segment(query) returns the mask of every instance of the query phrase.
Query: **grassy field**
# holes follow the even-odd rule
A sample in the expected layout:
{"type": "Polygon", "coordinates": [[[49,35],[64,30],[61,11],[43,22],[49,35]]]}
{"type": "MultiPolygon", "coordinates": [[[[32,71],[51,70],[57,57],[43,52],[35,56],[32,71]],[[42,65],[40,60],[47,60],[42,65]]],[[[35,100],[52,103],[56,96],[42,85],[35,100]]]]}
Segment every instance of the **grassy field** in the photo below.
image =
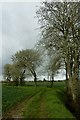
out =
{"type": "Polygon", "coordinates": [[[46,87],[51,83],[42,82],[38,82],[38,86],[36,87],[32,86],[31,82],[26,84],[27,86],[22,87],[18,86],[19,87],[13,86],[7,86],[3,85],[3,90],[2,94],[3,100],[2,98],[3,105],[2,103],[3,112],[3,116],[9,116],[9,113],[11,117],[12,117],[14,113],[14,118],[17,114],[17,117],[34,118],[74,118],[74,117],[71,112],[67,109],[64,103],[65,103],[66,96],[65,95],[65,82],[55,82],[53,88],[46,87]]]}

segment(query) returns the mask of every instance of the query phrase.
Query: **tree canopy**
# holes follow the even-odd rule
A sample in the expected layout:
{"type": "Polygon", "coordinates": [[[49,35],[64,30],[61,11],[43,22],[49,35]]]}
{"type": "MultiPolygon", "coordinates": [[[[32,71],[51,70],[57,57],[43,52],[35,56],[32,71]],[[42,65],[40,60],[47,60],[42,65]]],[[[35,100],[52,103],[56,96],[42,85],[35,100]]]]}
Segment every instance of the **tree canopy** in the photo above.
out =
{"type": "Polygon", "coordinates": [[[79,3],[77,2],[52,2],[43,1],[40,7],[37,11],[36,13],[40,24],[41,26],[41,28],[40,28],[42,32],[41,36],[42,36],[39,44],[43,44],[44,49],[48,51],[49,54],[54,55],[54,51],[55,52],[61,55],[62,59],[64,59],[65,66],[66,72],[66,78],[67,82],[66,83],[68,96],[69,95],[73,101],[78,103],[79,101],[79,94],[78,94],[80,90],[79,89],[79,78],[80,60],[80,34],[79,36],[80,29],[79,12],[79,3]]]}
{"type": "Polygon", "coordinates": [[[30,76],[28,75],[32,75],[34,78],[35,85],[37,85],[37,72],[36,72],[38,67],[40,66],[41,62],[40,54],[37,50],[33,49],[27,49],[25,50],[19,51],[15,53],[12,57],[12,64],[6,64],[4,67],[4,74],[7,78],[8,79],[10,80],[11,78],[15,81],[19,83],[19,81],[21,86],[23,82],[27,75],[30,76]]]}

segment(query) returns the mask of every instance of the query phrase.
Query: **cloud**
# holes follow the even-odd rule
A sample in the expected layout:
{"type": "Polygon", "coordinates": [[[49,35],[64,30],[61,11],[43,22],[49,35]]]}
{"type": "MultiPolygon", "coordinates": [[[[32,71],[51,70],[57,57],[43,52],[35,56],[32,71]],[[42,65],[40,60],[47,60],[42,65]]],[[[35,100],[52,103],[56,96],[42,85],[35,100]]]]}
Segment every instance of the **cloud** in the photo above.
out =
{"type": "Polygon", "coordinates": [[[8,2],[40,2],[44,0],[0,0],[0,2],[5,2],[3,3],[8,2]]]}
{"type": "Polygon", "coordinates": [[[25,2],[27,3],[21,2],[22,3],[18,2],[5,2],[7,3],[2,3],[2,6],[0,4],[0,11],[2,7],[2,13],[1,11],[0,14],[0,28],[3,28],[1,29],[0,30],[0,36],[2,33],[2,37],[0,41],[0,46],[1,44],[0,51],[0,64],[1,62],[0,67],[0,75],[2,70],[2,64],[4,67],[4,64],[9,63],[10,63],[11,59],[11,56],[19,50],[29,48],[33,48],[38,38],[38,33],[39,31],[35,29],[39,27],[37,18],[33,18],[36,16],[36,5],[39,5],[39,2],[25,2]],[[2,23],[1,21],[2,19],[2,23]]]}
{"type": "MultiPolygon", "coordinates": [[[[33,18],[36,16],[36,12],[35,14],[37,7],[36,9],[37,4],[39,7],[40,3],[38,2],[24,2],[26,3],[22,2],[21,3],[19,2],[3,2],[2,5],[2,15],[0,10],[0,36],[2,33],[2,38],[0,38],[1,40],[0,39],[0,44],[2,47],[2,48],[0,47],[0,56],[1,54],[0,59],[0,75],[2,72],[2,66],[4,66],[4,64],[12,62],[11,61],[11,56],[17,52],[19,50],[29,48],[33,48],[35,44],[39,38],[39,30],[37,30],[35,29],[39,27],[37,18],[33,18]],[[2,19],[2,23],[1,21],[2,19]]],[[[0,5],[0,9],[1,11],[1,7],[0,5]]],[[[61,77],[60,75],[59,77],[61,77]]]]}
{"type": "Polygon", "coordinates": [[[36,30],[34,30],[38,27],[38,23],[37,19],[34,18],[36,10],[36,4],[37,4],[39,3],[33,3],[35,2],[31,3],[3,3],[2,10],[2,21],[3,19],[2,27],[3,43],[2,50],[3,56],[4,61],[6,58],[8,62],[8,59],[10,59],[10,55],[21,49],[30,48],[34,47],[35,44],[37,40],[38,35],[38,31],[36,30]]]}

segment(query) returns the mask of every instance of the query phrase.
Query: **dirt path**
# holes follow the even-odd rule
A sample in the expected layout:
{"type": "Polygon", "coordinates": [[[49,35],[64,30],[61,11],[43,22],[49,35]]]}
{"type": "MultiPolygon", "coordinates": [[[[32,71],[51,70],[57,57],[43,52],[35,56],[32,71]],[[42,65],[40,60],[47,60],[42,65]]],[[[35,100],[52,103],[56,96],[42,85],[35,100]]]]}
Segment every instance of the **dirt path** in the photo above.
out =
{"type": "MultiPolygon", "coordinates": [[[[24,99],[26,100],[21,102],[20,104],[20,102],[15,106],[17,107],[14,107],[8,111],[8,112],[4,114],[4,118],[24,118],[24,114],[26,110],[26,114],[28,111],[28,107],[30,111],[30,106],[33,102],[34,100],[35,102],[35,98],[38,98],[35,96],[39,95],[39,93],[38,93],[34,95],[29,97],[30,98],[24,99]]],[[[47,118],[46,108],[44,99],[44,95],[45,91],[41,93],[42,94],[39,99],[40,99],[38,104],[38,102],[36,102],[36,105],[39,104],[39,109],[37,110],[36,108],[36,113],[39,118],[47,118]]],[[[30,114],[32,114],[31,112],[30,114]]]]}
{"type": "Polygon", "coordinates": [[[12,107],[8,112],[4,114],[4,118],[8,117],[11,118],[24,118],[23,113],[25,110],[25,104],[27,106],[29,100],[29,102],[32,101],[33,97],[34,96],[30,96],[30,97],[26,99],[26,100],[21,102],[20,104],[20,102],[15,106],[17,107],[12,107]]]}
{"type": "Polygon", "coordinates": [[[47,118],[47,115],[45,102],[44,96],[41,100],[40,104],[39,117],[40,118],[47,118]]]}

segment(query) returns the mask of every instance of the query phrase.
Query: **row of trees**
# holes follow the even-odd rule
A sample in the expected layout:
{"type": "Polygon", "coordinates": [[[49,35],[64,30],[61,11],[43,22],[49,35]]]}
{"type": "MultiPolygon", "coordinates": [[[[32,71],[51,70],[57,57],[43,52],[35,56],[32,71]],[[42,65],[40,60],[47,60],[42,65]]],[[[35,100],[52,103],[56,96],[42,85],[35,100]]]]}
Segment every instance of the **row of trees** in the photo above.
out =
{"type": "MultiPolygon", "coordinates": [[[[40,45],[46,50],[50,59],[50,61],[54,61],[53,60],[54,56],[54,52],[56,55],[55,59],[56,58],[58,62],[58,67],[63,65],[64,67],[65,65],[66,75],[66,83],[67,93],[73,103],[73,106],[75,106],[76,110],[80,112],[78,105],[79,107],[80,105],[80,68],[80,20],[79,22],[80,14],[79,10],[80,12],[79,6],[80,8],[80,3],[78,2],[42,2],[42,4],[39,9],[36,13],[40,24],[41,26],[41,28],[40,28],[42,32],[41,36],[42,36],[40,41],[39,44],[40,45]]],[[[51,67],[52,73],[54,73],[54,70],[52,66],[54,66],[53,63],[54,62],[50,62],[50,64],[49,64],[51,67]]]]}
{"type": "MultiPolygon", "coordinates": [[[[41,26],[41,39],[39,42],[38,46],[38,50],[28,49],[17,52],[16,54],[12,56],[12,64],[5,65],[4,68],[4,75],[9,82],[12,78],[15,82],[16,81],[17,86],[18,84],[22,85],[22,83],[26,77],[28,75],[32,75],[34,78],[35,85],[37,85],[36,80],[37,82],[37,72],[36,74],[37,67],[39,67],[41,65],[43,50],[45,55],[47,52],[48,62],[46,68],[50,73],[52,80],[52,82],[51,87],[53,84],[54,76],[57,70],[63,68],[65,68],[66,74],[66,86],[67,94],[71,100],[72,104],[73,102],[74,109],[75,107],[77,111],[80,112],[80,107],[79,109],[80,103],[80,83],[79,79],[80,75],[80,34],[80,26],[79,17],[80,19],[79,12],[79,2],[42,2],[42,4],[38,10],[37,10],[36,14],[38,18],[39,22],[41,26]],[[41,55],[40,53],[41,50],[41,55]]],[[[45,58],[44,61],[46,58],[45,56],[45,58]]]]}
{"type": "Polygon", "coordinates": [[[61,61],[59,61],[59,58],[61,57],[57,56],[57,58],[54,54],[55,57],[54,58],[50,60],[50,58],[49,60],[47,55],[47,57],[43,57],[46,56],[39,51],[40,50],[34,49],[27,49],[25,50],[19,51],[13,55],[11,59],[12,61],[12,63],[10,64],[5,64],[4,67],[3,76],[4,74],[4,79],[10,84],[15,83],[16,86],[20,85],[24,85],[25,83],[25,79],[28,77],[33,76],[34,78],[34,82],[36,87],[37,85],[37,79],[38,75],[42,75],[46,74],[47,77],[47,74],[50,78],[51,84],[50,88],[51,87],[53,86],[54,77],[60,67],[61,61]],[[44,61],[48,60],[47,61],[47,62],[44,61]]]}
{"type": "Polygon", "coordinates": [[[24,83],[25,78],[29,76],[33,76],[34,77],[35,87],[37,84],[37,74],[36,70],[38,66],[39,67],[41,63],[41,58],[40,54],[37,50],[33,49],[25,49],[27,50],[23,50],[18,52],[12,56],[12,64],[6,64],[4,67],[4,78],[6,78],[6,79],[10,84],[11,79],[12,80],[16,83],[17,87],[19,85],[23,85],[24,83]]]}

